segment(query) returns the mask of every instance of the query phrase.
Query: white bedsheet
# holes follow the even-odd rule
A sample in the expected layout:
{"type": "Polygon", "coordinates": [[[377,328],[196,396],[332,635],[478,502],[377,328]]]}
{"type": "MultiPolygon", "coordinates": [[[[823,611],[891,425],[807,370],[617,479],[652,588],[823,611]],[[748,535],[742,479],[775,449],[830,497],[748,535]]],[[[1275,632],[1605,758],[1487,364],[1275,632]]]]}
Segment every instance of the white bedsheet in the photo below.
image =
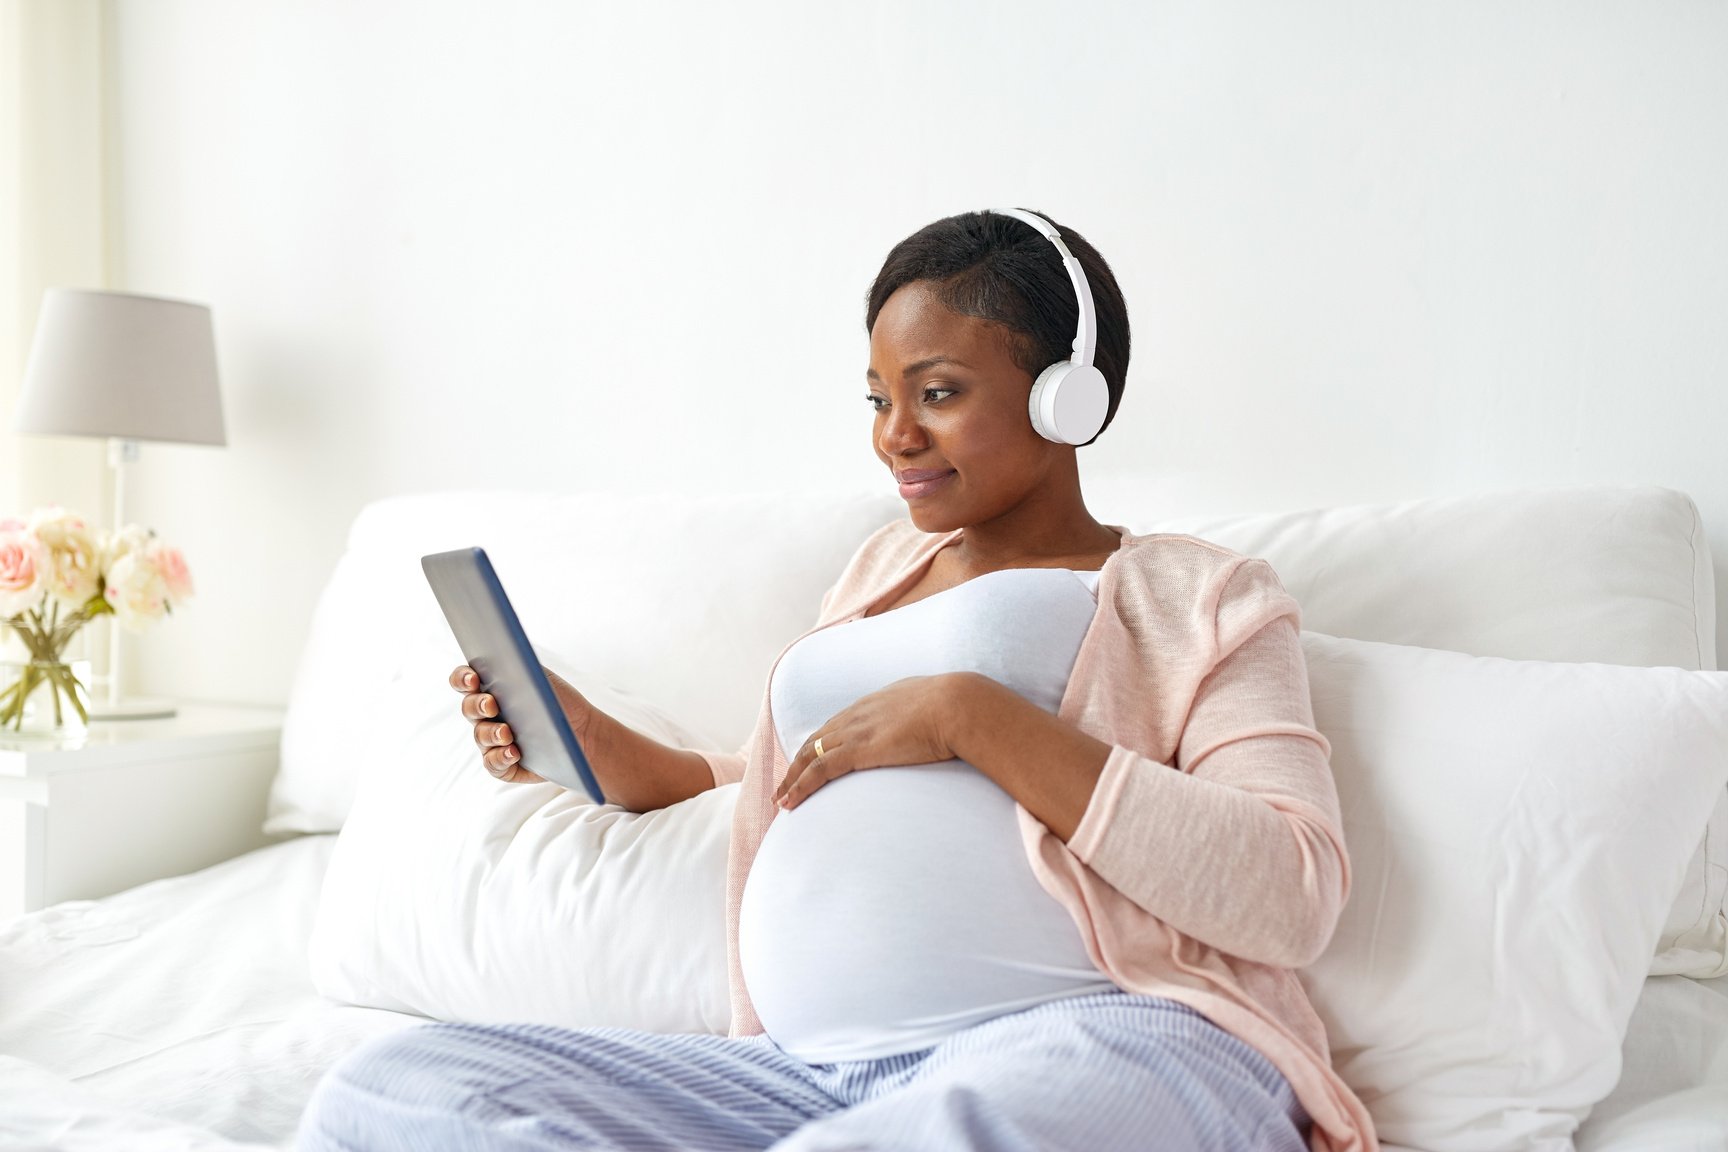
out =
{"type": "Polygon", "coordinates": [[[259,1147],[286,1143],[320,1074],[361,1041],[422,1020],[417,1016],[333,1004],[316,995],[308,975],[306,951],[322,878],[335,835],[303,837],[256,851],[200,872],[145,885],[103,900],[66,902],[0,925],[0,1147],[95,1149],[259,1147]]]}
{"type": "Polygon", "coordinates": [[[1623,1047],[1622,1076],[1614,1092],[1595,1108],[1575,1139],[1579,1152],[1728,1152],[1728,976],[1700,982],[1680,975],[1647,978],[1623,1047]]]}
{"type": "MultiPolygon", "coordinates": [[[[156,882],[100,901],[68,902],[0,925],[0,1148],[104,1152],[169,1149],[221,1152],[286,1147],[305,1102],[325,1068],[367,1038],[421,1021],[418,1016],[331,1004],[311,988],[305,957],[315,906],[334,835],[314,835],[266,848],[195,874],[156,882]]],[[[1728,1152],[1728,976],[1707,983],[1676,976],[1648,980],[1627,1037],[1622,1082],[1578,1133],[1578,1152],[1728,1152]]]]}

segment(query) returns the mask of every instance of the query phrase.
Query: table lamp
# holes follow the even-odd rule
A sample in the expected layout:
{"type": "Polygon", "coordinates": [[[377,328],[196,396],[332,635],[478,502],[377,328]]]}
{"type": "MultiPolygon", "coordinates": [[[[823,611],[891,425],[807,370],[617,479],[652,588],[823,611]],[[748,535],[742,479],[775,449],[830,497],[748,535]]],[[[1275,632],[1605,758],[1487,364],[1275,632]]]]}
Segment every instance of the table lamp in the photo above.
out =
{"type": "MultiPolygon", "coordinates": [[[[44,297],[13,427],[19,433],[107,438],[114,490],[113,525],[124,525],[125,469],[138,458],[139,440],[226,445],[210,309],[204,305],[128,293],[77,289],[50,289],[44,297]]],[[[123,704],[120,697],[121,630],[111,619],[106,703],[92,700],[91,719],[148,718],[174,715],[173,707],[159,703],[123,704]]]]}

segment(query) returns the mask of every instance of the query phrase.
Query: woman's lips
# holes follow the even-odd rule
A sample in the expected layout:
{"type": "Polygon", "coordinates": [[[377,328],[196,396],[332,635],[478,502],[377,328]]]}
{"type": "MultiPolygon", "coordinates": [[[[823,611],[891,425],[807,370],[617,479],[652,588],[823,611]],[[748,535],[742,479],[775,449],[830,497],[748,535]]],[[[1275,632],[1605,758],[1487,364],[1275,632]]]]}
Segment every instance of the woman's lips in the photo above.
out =
{"type": "Polygon", "coordinates": [[[896,475],[899,493],[903,499],[910,500],[926,496],[944,484],[956,474],[953,469],[946,470],[907,470],[896,475]]]}

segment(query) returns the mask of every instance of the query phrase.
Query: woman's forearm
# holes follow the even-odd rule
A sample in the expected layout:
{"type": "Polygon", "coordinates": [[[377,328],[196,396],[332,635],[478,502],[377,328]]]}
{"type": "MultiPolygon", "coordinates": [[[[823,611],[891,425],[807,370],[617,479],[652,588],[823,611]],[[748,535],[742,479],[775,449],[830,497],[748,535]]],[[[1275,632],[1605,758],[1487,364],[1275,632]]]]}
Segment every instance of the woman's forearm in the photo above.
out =
{"type": "Polygon", "coordinates": [[[988,776],[1066,843],[1083,817],[1112,747],[1033,704],[996,681],[981,675],[959,674],[952,681],[954,698],[948,712],[953,719],[949,742],[956,755],[988,776]]]}
{"type": "Polygon", "coordinates": [[[607,800],[637,813],[664,808],[714,788],[715,780],[706,760],[696,752],[671,747],[637,731],[597,709],[592,709],[579,741],[607,800]]]}

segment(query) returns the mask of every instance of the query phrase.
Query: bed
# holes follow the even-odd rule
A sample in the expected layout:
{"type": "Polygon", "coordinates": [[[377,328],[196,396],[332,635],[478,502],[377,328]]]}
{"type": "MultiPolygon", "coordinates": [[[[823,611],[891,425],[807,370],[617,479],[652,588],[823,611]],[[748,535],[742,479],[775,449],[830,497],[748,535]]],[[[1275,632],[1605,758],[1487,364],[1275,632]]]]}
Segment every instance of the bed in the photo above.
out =
{"type": "MultiPolygon", "coordinates": [[[[301,1109],[323,1069],[360,1041],[424,1020],[422,1016],[332,1003],[313,990],[305,959],[318,893],[336,836],[318,833],[265,848],[191,875],[158,881],[103,900],[71,902],[25,916],[0,929],[0,982],[7,1004],[0,1022],[0,1075],[6,1085],[0,1144],[8,1148],[228,1150],[286,1146],[301,1109]]],[[[1706,981],[1667,975],[1647,980],[1624,1045],[1625,1075],[1611,1096],[1597,1107],[1577,1137],[1579,1152],[1715,1152],[1728,1146],[1728,976],[1706,981]]]]}
{"type": "MultiPolygon", "coordinates": [[[[431,1018],[542,1018],[723,1031],[723,965],[714,963],[718,908],[699,864],[723,850],[724,790],[641,819],[495,787],[500,803],[516,804],[510,836],[479,836],[444,857],[496,850],[502,854],[444,878],[422,868],[409,887],[366,841],[405,836],[403,819],[422,827],[429,850],[453,828],[412,809],[382,817],[379,797],[402,790],[384,771],[331,772],[329,747],[310,738],[337,636],[370,627],[376,656],[349,689],[379,700],[375,757],[414,772],[462,758],[460,734],[430,718],[444,700],[416,683],[449,656],[428,605],[416,601],[361,619],[360,609],[400,575],[402,558],[460,543],[489,543],[532,633],[586,653],[582,667],[604,677],[617,709],[690,744],[735,747],[738,700],[753,704],[761,674],[714,689],[715,665],[758,666],[811,609],[781,589],[718,588],[724,614],[707,602],[684,609],[711,624],[704,643],[681,648],[671,673],[666,648],[690,621],[644,622],[627,610],[561,633],[551,612],[569,597],[603,594],[568,572],[540,588],[531,575],[557,541],[508,546],[512,526],[487,521],[496,497],[469,492],[383,501],[362,513],[319,608],[292,700],[270,830],[292,837],[193,874],[161,880],[100,900],[63,903],[0,924],[0,1148],[230,1149],[288,1147],[300,1112],[322,1072],[358,1043],[431,1018]],[[637,928],[636,956],[574,950],[576,966],[618,964],[643,971],[637,1002],[574,984],[514,1003],[484,993],[496,959],[461,947],[531,834],[542,874],[556,847],[590,854],[538,912],[517,892],[492,922],[541,938],[583,916],[584,934],[629,938],[616,892],[594,889],[612,855],[611,876],[658,852],[693,870],[641,881],[630,897],[690,905],[682,970],[649,953],[654,930],[637,928]],[[425,899],[412,941],[378,909],[406,897],[425,899]],[[467,876],[472,898],[459,914],[436,909],[467,876]]],[[[1181,521],[1146,515],[1157,495],[1143,487],[1102,487],[1093,505],[1108,522],[1196,534],[1269,559],[1304,606],[1304,626],[1340,636],[1398,601],[1369,595],[1369,584],[1424,582],[1508,609],[1501,624],[1466,628],[1446,606],[1379,619],[1377,641],[1413,652],[1442,614],[1458,647],[1506,661],[1588,661],[1619,643],[1620,668],[1714,668],[1714,581],[1695,508],[1683,494],[1652,488],[1559,489],[1270,516],[1181,521]],[[1473,561],[1459,540],[1523,566],[1565,567],[1573,584],[1535,586],[1515,573],[1492,587],[1462,574],[1473,561]],[[1457,568],[1407,562],[1444,550],[1457,568]],[[1573,650],[1538,645],[1536,636],[1564,633],[1573,650]],[[1556,631],[1557,617],[1590,625],[1556,631]]],[[[1610,1092],[1595,1094],[1575,1130],[1507,1141],[1500,1147],[1728,1152],[1728,974],[1664,974],[1657,962],[1609,1019],[1618,1036],[1610,1092]]],[[[581,524],[585,549],[603,546],[626,567],[677,537],[698,554],[710,533],[799,541],[782,549],[785,587],[818,596],[857,538],[895,511],[874,495],[680,499],[517,495],[512,502],[523,523],[581,524]]],[[[1722,929],[1719,841],[1695,895],[1710,907],[1666,955],[1666,966],[1708,973],[1722,929]]],[[[1476,1133],[1386,1148],[1475,1147],[1476,1133]]],[[[1363,1098],[1401,1132],[1394,1094],[1363,1098]]],[[[454,791],[443,796],[469,820],[493,819],[454,791]]],[[[1696,830],[1720,838],[1720,822],[1699,811],[1696,830]]]]}

